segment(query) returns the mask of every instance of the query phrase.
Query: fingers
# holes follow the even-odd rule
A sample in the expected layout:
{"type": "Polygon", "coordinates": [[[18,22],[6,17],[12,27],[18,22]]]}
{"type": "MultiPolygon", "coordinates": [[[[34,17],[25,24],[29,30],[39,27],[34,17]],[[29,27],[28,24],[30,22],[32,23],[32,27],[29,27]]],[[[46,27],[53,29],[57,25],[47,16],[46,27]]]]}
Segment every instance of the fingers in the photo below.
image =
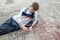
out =
{"type": "Polygon", "coordinates": [[[29,30],[32,30],[32,27],[30,27],[29,30]]]}
{"type": "Polygon", "coordinates": [[[28,30],[24,30],[27,32],[31,32],[31,30],[27,29],[28,30]]]}
{"type": "Polygon", "coordinates": [[[24,27],[22,29],[27,32],[31,32],[32,30],[32,28],[28,28],[24,27]]]}

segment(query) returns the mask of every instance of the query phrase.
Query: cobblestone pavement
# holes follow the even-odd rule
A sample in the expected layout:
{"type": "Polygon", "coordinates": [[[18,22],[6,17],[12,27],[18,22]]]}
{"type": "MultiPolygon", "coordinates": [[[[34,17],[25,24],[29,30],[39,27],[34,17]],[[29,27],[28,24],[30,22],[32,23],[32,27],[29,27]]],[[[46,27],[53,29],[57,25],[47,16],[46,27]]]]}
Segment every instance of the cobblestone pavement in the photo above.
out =
{"type": "Polygon", "coordinates": [[[39,12],[40,14],[39,18],[39,22],[37,26],[34,28],[34,33],[35,31],[36,36],[38,39],[36,40],[60,40],[60,0],[40,0],[40,3],[41,7],[40,5],[41,8],[39,12]]]}
{"type": "Polygon", "coordinates": [[[3,23],[7,19],[13,16],[13,15],[16,15],[20,11],[21,8],[23,8],[24,6],[29,6],[33,2],[35,1],[38,2],[40,4],[40,8],[38,12],[40,14],[38,15],[39,23],[36,25],[36,27],[33,28],[33,31],[31,33],[26,33],[24,31],[21,31],[21,30],[20,31],[12,32],[12,33],[7,34],[3,36],[0,36],[0,40],[60,40],[60,0],[32,0],[32,1],[29,0],[26,1],[26,0],[23,0],[21,1],[21,0],[0,0],[0,24],[3,23]],[[37,39],[35,39],[35,36],[37,39]],[[20,31],[21,31],[21,32],[20,31]]]}

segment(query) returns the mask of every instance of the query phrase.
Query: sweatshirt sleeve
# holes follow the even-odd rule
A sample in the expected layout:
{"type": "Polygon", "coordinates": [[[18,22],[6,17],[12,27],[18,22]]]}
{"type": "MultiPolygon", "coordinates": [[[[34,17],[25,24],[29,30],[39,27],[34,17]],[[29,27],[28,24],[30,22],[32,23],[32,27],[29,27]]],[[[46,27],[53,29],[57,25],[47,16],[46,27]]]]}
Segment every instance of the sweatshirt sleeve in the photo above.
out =
{"type": "Polygon", "coordinates": [[[34,23],[37,23],[38,19],[37,15],[38,17],[38,12],[37,11],[35,12],[34,23]]]}
{"type": "Polygon", "coordinates": [[[18,20],[17,18],[18,22],[22,22],[21,18],[22,14],[22,12],[28,7],[23,7],[25,8],[22,8],[18,14],[18,20]]]}

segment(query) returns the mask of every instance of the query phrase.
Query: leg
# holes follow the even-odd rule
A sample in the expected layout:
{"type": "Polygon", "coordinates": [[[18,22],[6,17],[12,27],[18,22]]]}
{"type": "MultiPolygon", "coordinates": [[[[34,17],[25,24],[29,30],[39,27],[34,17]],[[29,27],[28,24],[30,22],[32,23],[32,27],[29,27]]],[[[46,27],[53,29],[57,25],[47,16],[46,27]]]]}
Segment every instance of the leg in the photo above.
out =
{"type": "Polygon", "coordinates": [[[7,27],[4,29],[5,28],[0,28],[0,35],[2,35],[12,32],[16,30],[14,27],[7,27]]]}
{"type": "Polygon", "coordinates": [[[20,29],[18,25],[17,24],[14,19],[11,18],[7,20],[0,26],[0,35],[6,34],[12,32],[20,29]]]}

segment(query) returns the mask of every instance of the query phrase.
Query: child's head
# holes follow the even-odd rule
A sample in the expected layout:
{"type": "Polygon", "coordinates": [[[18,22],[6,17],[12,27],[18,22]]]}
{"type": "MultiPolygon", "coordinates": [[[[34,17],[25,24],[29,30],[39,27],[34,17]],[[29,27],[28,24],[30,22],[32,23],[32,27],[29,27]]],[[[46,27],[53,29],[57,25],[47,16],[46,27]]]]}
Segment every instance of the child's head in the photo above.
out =
{"type": "Polygon", "coordinates": [[[30,8],[29,8],[31,12],[34,12],[38,10],[39,8],[39,4],[37,2],[33,2],[31,6],[30,4],[30,8]]]}

